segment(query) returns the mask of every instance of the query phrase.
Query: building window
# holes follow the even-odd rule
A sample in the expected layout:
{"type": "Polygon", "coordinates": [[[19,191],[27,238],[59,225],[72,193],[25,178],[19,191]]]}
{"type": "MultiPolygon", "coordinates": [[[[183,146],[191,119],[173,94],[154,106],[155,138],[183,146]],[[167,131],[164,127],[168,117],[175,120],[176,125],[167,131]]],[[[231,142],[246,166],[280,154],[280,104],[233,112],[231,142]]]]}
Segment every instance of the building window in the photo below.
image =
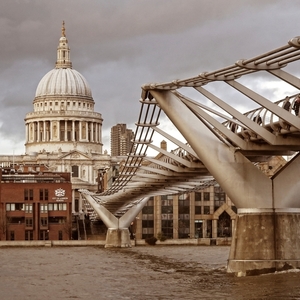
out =
{"type": "Polygon", "coordinates": [[[25,240],[33,240],[33,231],[31,230],[25,230],[25,240]]]}
{"type": "Polygon", "coordinates": [[[210,193],[209,192],[205,192],[203,193],[204,199],[204,201],[209,201],[210,199],[210,193]]]}
{"type": "Polygon", "coordinates": [[[202,214],[202,206],[196,205],[195,206],[195,214],[202,214]]]}
{"type": "Polygon", "coordinates": [[[13,203],[7,203],[6,206],[6,211],[14,211],[15,209],[15,204],[13,203]]]}
{"type": "Polygon", "coordinates": [[[230,237],[231,235],[231,219],[227,212],[225,210],[219,217],[217,225],[218,227],[217,232],[217,236],[220,237],[230,237]]]}
{"type": "Polygon", "coordinates": [[[164,220],[160,221],[162,222],[162,232],[163,236],[168,237],[166,238],[172,239],[173,237],[173,219],[171,220],[164,220]]]}
{"type": "Polygon", "coordinates": [[[75,212],[79,212],[79,199],[75,199],[75,212]]]}
{"type": "Polygon", "coordinates": [[[9,222],[7,223],[14,224],[23,224],[24,222],[24,217],[9,217],[7,221],[9,222]]]}
{"type": "Polygon", "coordinates": [[[49,240],[49,230],[41,230],[40,233],[40,240],[49,240]]]}
{"type": "Polygon", "coordinates": [[[48,218],[46,217],[41,217],[40,219],[40,223],[42,227],[47,227],[48,225],[48,218]]]}
{"type": "Polygon", "coordinates": [[[161,198],[161,200],[172,200],[173,198],[173,196],[171,195],[162,195],[161,198]]]}
{"type": "Polygon", "coordinates": [[[33,227],[33,218],[25,218],[25,226],[28,227],[33,227]]]}
{"type": "Polygon", "coordinates": [[[75,165],[76,166],[72,166],[72,177],[78,177],[79,173],[79,167],[75,165]]]}
{"type": "Polygon", "coordinates": [[[63,240],[63,233],[60,229],[60,231],[58,231],[58,240],[63,240]]]}
{"type": "Polygon", "coordinates": [[[32,213],[32,211],[33,205],[31,204],[25,204],[25,213],[32,213]]]}
{"type": "Polygon", "coordinates": [[[147,239],[145,238],[153,237],[154,233],[154,201],[152,196],[148,201],[146,205],[143,207],[142,212],[142,239],[147,239]]]}
{"type": "Polygon", "coordinates": [[[210,206],[204,206],[204,214],[210,214],[210,206]]]}
{"type": "Polygon", "coordinates": [[[47,213],[48,209],[48,205],[46,204],[40,204],[40,212],[43,213],[47,213]]]}
{"type": "Polygon", "coordinates": [[[225,203],[226,195],[225,193],[220,186],[215,186],[214,189],[214,210],[216,210],[225,203]]]}
{"type": "Polygon", "coordinates": [[[41,189],[39,190],[40,196],[40,200],[46,200],[47,202],[48,198],[48,189],[41,189]]]}
{"type": "Polygon", "coordinates": [[[24,204],[22,203],[7,203],[6,206],[6,211],[24,211],[24,204]]]}
{"type": "Polygon", "coordinates": [[[9,239],[11,240],[15,240],[15,235],[14,231],[10,231],[9,234],[9,239]]]}
{"type": "Polygon", "coordinates": [[[167,199],[165,200],[161,200],[161,224],[161,230],[163,235],[168,238],[173,238],[173,199],[169,199],[169,197],[167,196],[163,198],[167,199]]]}
{"type": "Polygon", "coordinates": [[[202,200],[201,193],[202,192],[195,192],[195,201],[201,201],[202,200]]]}
{"type": "Polygon", "coordinates": [[[195,238],[203,238],[203,220],[195,220],[195,238]]]}
{"type": "Polygon", "coordinates": [[[67,204],[65,203],[49,203],[48,208],[49,211],[66,211],[67,209],[67,204]]]}
{"type": "Polygon", "coordinates": [[[66,217],[49,217],[49,224],[62,224],[66,223],[66,217]]]}
{"type": "Polygon", "coordinates": [[[179,205],[178,210],[179,214],[178,225],[178,238],[189,238],[190,236],[190,194],[183,194],[179,196],[179,205]]]}
{"type": "Polygon", "coordinates": [[[24,189],[24,199],[25,201],[29,200],[33,200],[33,189],[24,189]]]}

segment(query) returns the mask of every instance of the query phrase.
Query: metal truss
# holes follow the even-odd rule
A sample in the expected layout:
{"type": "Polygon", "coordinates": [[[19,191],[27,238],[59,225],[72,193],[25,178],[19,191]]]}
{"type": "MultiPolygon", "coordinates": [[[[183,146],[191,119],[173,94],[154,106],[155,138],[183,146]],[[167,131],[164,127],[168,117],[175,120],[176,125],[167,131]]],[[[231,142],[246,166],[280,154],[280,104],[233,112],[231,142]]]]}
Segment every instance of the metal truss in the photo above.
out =
{"type": "Polygon", "coordinates": [[[282,69],[290,64],[298,61],[300,57],[300,37],[295,37],[284,46],[250,59],[240,60],[230,66],[211,72],[204,72],[195,77],[164,83],[153,83],[142,86],[140,114],[137,121],[133,147],[121,169],[120,175],[109,189],[101,194],[94,194],[93,198],[100,204],[116,215],[121,215],[142,198],[149,196],[182,193],[207,187],[216,183],[191,147],[175,135],[160,128],[160,121],[167,119],[154,97],[155,91],[172,93],[186,105],[197,117],[204,124],[225,144],[234,151],[240,152],[251,161],[260,161],[272,155],[290,155],[300,150],[299,132],[300,128],[300,119],[291,112],[297,98],[300,82],[298,78],[282,69]],[[239,80],[249,77],[251,81],[256,74],[263,74],[265,71],[277,80],[287,83],[296,89],[294,93],[282,99],[269,99],[248,87],[239,80]],[[221,84],[234,89],[237,93],[241,104],[245,97],[256,105],[255,109],[243,113],[238,109],[229,104],[229,101],[204,88],[211,84],[221,84]],[[170,152],[154,144],[156,134],[176,144],[177,148],[170,152]],[[189,95],[190,90],[197,93],[196,100],[192,99],[189,95]],[[148,155],[149,150],[154,150],[158,153],[154,158],[148,155]],[[291,104],[288,110],[282,108],[288,100],[291,104]]]}

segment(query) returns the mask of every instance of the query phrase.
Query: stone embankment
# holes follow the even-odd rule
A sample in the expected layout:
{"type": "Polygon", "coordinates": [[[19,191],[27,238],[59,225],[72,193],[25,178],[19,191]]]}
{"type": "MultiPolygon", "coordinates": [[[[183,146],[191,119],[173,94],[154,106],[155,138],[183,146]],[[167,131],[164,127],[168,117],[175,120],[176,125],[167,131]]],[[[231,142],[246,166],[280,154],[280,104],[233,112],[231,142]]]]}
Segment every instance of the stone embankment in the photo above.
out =
{"type": "MultiPolygon", "coordinates": [[[[66,246],[72,246],[76,247],[85,246],[105,246],[105,240],[63,240],[65,241],[53,240],[42,241],[0,241],[0,248],[3,247],[43,247],[66,246]]],[[[184,245],[203,245],[207,246],[212,245],[230,245],[232,240],[228,238],[224,238],[212,239],[207,238],[205,239],[168,239],[164,241],[157,241],[156,244],[159,245],[164,245],[168,246],[175,245],[181,246],[184,245]]],[[[131,247],[138,246],[143,246],[147,245],[144,240],[131,240],[131,247]]]]}

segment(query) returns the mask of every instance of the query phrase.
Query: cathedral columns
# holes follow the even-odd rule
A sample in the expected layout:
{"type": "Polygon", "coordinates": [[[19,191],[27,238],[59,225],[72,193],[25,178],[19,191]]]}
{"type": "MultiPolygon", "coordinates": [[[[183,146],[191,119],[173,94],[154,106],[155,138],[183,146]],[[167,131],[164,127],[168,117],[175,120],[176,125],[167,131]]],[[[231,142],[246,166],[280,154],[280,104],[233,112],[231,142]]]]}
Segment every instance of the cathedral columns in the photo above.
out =
{"type": "Polygon", "coordinates": [[[75,122],[76,121],[72,120],[72,141],[75,141],[75,122]]]}
{"type": "Polygon", "coordinates": [[[29,142],[28,141],[28,124],[25,124],[25,143],[29,142]]]}
{"type": "Polygon", "coordinates": [[[49,136],[51,142],[53,139],[53,130],[52,132],[53,121],[50,121],[49,128],[49,136]]]}
{"type": "Polygon", "coordinates": [[[90,141],[93,142],[94,142],[94,122],[91,122],[91,130],[90,141]]]}
{"type": "Polygon", "coordinates": [[[46,123],[47,122],[43,121],[43,134],[42,141],[45,142],[46,140],[46,123]]]}
{"type": "Polygon", "coordinates": [[[99,125],[99,143],[102,143],[102,127],[100,122],[99,125]]]}
{"type": "Polygon", "coordinates": [[[37,132],[36,141],[39,142],[40,142],[40,123],[38,120],[37,125],[37,132]]]}
{"type": "Polygon", "coordinates": [[[88,135],[89,122],[86,122],[86,141],[89,141],[89,133],[88,135]]]}
{"type": "Polygon", "coordinates": [[[82,137],[82,121],[79,121],[79,134],[78,141],[81,141],[82,137]]]}
{"type": "Polygon", "coordinates": [[[96,141],[98,144],[99,140],[99,125],[100,124],[96,123],[96,141]]]}
{"type": "Polygon", "coordinates": [[[56,127],[57,125],[56,132],[56,140],[60,141],[60,121],[59,121],[57,122],[56,123],[56,127]]]}
{"type": "Polygon", "coordinates": [[[68,122],[66,119],[65,121],[64,128],[65,126],[64,133],[64,141],[67,141],[67,133],[68,125],[67,127],[68,122]]]}

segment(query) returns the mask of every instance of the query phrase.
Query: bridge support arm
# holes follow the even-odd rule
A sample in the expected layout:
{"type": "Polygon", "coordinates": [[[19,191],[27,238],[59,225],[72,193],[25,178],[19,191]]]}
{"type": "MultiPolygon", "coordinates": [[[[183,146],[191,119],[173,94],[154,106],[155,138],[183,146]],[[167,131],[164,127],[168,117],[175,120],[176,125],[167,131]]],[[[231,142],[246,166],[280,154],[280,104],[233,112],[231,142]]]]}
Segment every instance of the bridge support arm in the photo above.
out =
{"type": "Polygon", "coordinates": [[[98,203],[91,195],[85,193],[81,193],[90,204],[97,213],[103,222],[108,228],[106,236],[105,248],[120,247],[131,247],[131,243],[130,236],[129,227],[139,213],[145,205],[149,199],[149,197],[144,198],[140,201],[132,206],[122,217],[118,218],[116,217],[109,211],[103,206],[98,203]]]}
{"type": "Polygon", "coordinates": [[[199,158],[237,207],[242,208],[251,208],[255,207],[260,208],[272,207],[272,183],[270,179],[257,168],[244,156],[240,152],[235,152],[216,137],[206,125],[200,121],[196,115],[177,97],[171,91],[165,91],[151,90],[151,93],[159,104],[161,108],[189,143],[199,158]]]}

